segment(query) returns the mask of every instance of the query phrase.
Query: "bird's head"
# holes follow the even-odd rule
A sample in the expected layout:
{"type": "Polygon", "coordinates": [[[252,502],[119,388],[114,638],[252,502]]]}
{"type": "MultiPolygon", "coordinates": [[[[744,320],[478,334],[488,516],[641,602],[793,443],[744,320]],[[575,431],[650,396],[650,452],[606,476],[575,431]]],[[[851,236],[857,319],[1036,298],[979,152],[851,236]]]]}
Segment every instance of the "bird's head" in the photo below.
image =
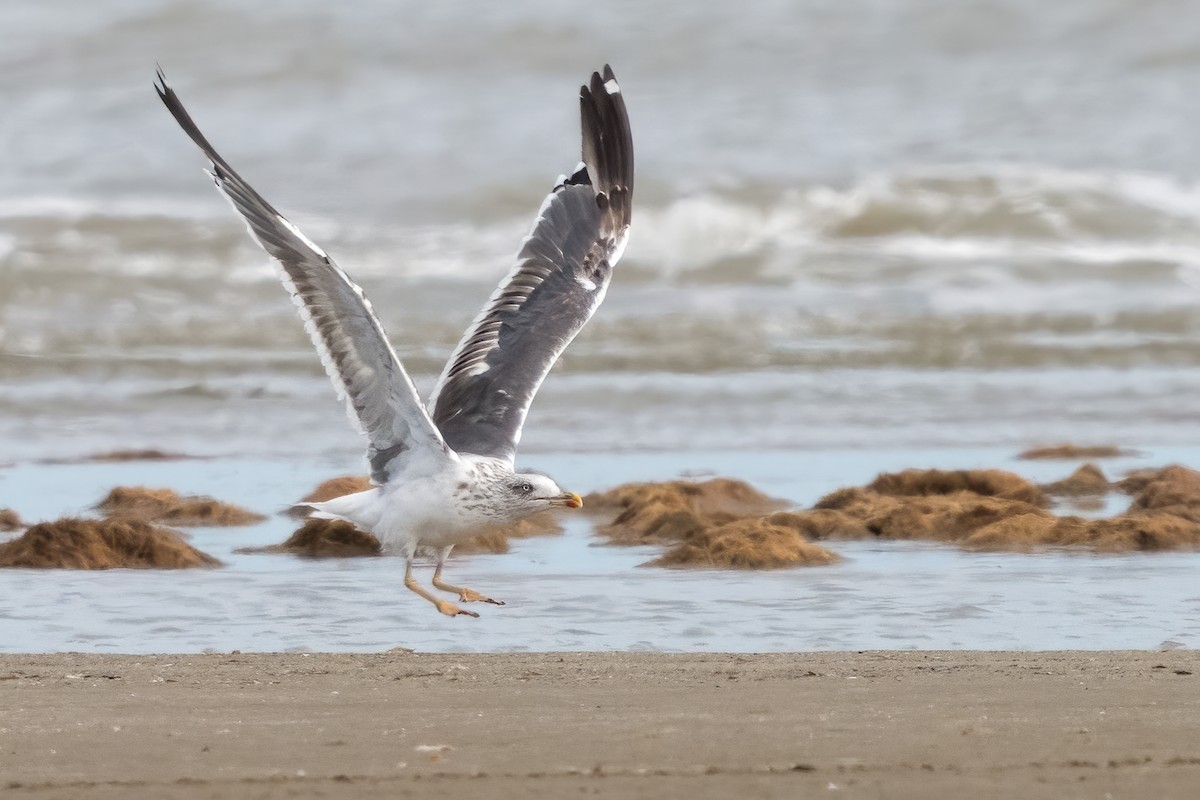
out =
{"type": "Polygon", "coordinates": [[[549,477],[536,473],[514,473],[506,488],[512,498],[530,513],[557,507],[581,508],[583,503],[579,495],[562,489],[549,477]]]}

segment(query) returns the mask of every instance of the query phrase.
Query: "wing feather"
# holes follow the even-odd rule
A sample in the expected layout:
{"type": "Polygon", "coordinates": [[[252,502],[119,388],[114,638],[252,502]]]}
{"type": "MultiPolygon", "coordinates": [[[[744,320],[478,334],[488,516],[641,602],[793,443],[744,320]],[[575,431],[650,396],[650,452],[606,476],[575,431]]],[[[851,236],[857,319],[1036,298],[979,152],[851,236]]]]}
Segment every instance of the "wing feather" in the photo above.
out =
{"type": "Polygon", "coordinates": [[[401,464],[409,464],[418,458],[447,457],[445,442],[426,412],[409,377],[387,339],[383,329],[361,288],[316,245],[243,180],[206,140],[159,69],[155,89],[180,126],[210,159],[212,180],[246,222],[250,233],[277,262],[280,279],[298,309],[304,325],[339,396],[345,401],[351,422],[369,438],[368,455],[373,481],[384,484],[401,464]]]}
{"type": "Polygon", "coordinates": [[[427,406],[446,443],[456,451],[513,460],[530,403],[552,365],[597,309],[606,292],[613,267],[623,252],[630,223],[634,168],[632,138],[624,101],[612,70],[606,65],[580,92],[583,161],[570,177],[561,178],[544,202],[513,266],[465,333],[441,375],[427,406]]]}

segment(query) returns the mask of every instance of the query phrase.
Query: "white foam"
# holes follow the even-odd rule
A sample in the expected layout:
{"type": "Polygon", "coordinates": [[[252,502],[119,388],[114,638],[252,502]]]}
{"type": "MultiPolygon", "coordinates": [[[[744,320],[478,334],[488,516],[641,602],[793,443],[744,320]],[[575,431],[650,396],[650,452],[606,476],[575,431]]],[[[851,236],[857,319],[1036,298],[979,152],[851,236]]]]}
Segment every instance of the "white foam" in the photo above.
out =
{"type": "Polygon", "coordinates": [[[162,217],[177,219],[210,219],[229,215],[219,203],[186,201],[167,197],[138,197],[94,198],[74,196],[46,195],[32,195],[15,197],[0,197],[0,219],[25,218],[44,218],[74,220],[91,217],[119,218],[162,217]]]}
{"type": "MultiPolygon", "coordinates": [[[[835,261],[861,260],[864,281],[881,259],[961,263],[1006,261],[1015,265],[1064,262],[1105,266],[1144,261],[1175,265],[1185,286],[1200,258],[1200,188],[1167,177],[1134,173],[1091,173],[1006,165],[926,169],[873,175],[846,186],[813,185],[788,191],[741,189],[735,193],[701,192],[675,198],[657,207],[635,201],[631,249],[617,271],[622,280],[686,280],[690,274],[720,270],[733,282],[803,280],[835,261]]],[[[210,274],[241,282],[273,281],[268,262],[220,204],[195,206],[148,198],[103,203],[61,196],[0,201],[0,218],[47,217],[64,221],[52,241],[37,228],[30,235],[15,227],[18,241],[40,235],[45,246],[18,248],[17,269],[40,269],[44,260],[68,255],[95,268],[128,275],[177,274],[184,263],[190,276],[210,274]],[[178,242],[178,253],[167,253],[171,245],[144,245],[136,232],[143,219],[146,225],[183,226],[163,239],[178,242]],[[75,226],[74,221],[92,216],[129,218],[133,227],[75,226]]],[[[461,280],[478,284],[481,298],[504,274],[534,214],[514,206],[512,215],[479,223],[468,214],[444,224],[406,226],[354,223],[352,215],[303,218],[303,227],[328,244],[339,263],[356,279],[385,278],[389,281],[461,280]]],[[[316,252],[326,252],[305,236],[316,252]]]]}

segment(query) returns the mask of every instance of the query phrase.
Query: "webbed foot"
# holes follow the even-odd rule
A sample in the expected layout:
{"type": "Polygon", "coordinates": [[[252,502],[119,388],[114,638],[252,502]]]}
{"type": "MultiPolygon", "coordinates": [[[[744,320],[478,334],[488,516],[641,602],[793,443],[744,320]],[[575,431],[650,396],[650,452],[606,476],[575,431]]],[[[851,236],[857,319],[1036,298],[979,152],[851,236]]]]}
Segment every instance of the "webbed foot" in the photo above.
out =
{"type": "Polygon", "coordinates": [[[445,615],[453,617],[460,615],[477,618],[481,615],[472,611],[463,609],[452,603],[444,600],[439,600],[435,603],[439,612],[445,615]]]}
{"type": "Polygon", "coordinates": [[[497,605],[505,605],[504,601],[500,601],[483,595],[469,588],[458,588],[459,598],[461,602],[482,602],[497,605]]]}

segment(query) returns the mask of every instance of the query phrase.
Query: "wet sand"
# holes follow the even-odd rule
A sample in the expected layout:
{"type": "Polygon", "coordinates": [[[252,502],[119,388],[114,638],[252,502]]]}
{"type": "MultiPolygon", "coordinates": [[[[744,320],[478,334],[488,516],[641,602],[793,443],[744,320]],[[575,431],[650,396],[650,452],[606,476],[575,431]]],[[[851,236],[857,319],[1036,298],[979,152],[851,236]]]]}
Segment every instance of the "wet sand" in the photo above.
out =
{"type": "Polygon", "coordinates": [[[374,655],[262,654],[125,656],[72,654],[0,656],[0,787],[6,798],[561,797],[585,793],[607,797],[692,798],[829,796],[850,798],[1003,797],[1193,797],[1200,780],[1200,654],[1180,650],[1160,652],[1019,653],[897,652],[743,655],[576,654],[436,655],[395,652],[374,655]]]}

